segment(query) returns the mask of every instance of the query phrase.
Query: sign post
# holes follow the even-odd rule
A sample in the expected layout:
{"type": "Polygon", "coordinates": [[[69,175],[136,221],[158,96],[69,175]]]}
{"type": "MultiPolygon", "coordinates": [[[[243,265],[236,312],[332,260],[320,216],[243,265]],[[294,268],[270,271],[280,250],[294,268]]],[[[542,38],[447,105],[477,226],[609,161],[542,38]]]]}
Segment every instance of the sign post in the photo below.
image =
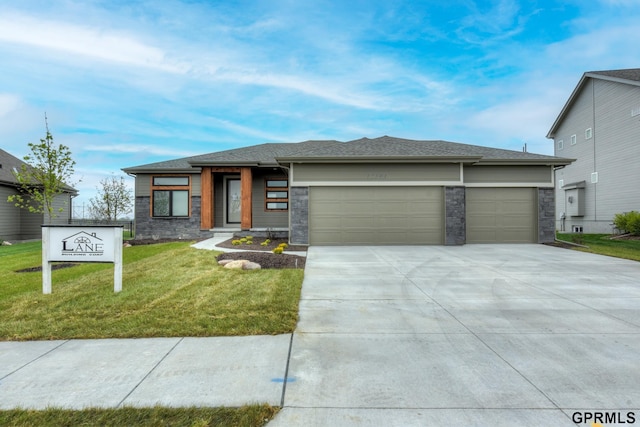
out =
{"type": "Polygon", "coordinates": [[[114,263],[114,292],[120,292],[122,288],[122,238],[123,226],[72,226],[42,225],[42,261],[43,295],[52,293],[51,276],[51,262],[83,262],[114,263]]]}

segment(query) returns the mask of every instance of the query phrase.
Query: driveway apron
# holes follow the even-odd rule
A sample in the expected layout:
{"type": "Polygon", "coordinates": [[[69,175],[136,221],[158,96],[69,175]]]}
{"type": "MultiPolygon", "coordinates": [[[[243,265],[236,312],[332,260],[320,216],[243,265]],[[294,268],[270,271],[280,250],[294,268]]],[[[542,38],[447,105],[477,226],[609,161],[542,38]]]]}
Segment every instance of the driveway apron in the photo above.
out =
{"type": "Polygon", "coordinates": [[[452,247],[313,247],[309,249],[300,305],[300,319],[293,340],[282,410],[270,425],[358,426],[381,425],[575,426],[586,413],[615,412],[623,422],[631,411],[640,420],[640,263],[541,245],[467,245],[452,247]]]}

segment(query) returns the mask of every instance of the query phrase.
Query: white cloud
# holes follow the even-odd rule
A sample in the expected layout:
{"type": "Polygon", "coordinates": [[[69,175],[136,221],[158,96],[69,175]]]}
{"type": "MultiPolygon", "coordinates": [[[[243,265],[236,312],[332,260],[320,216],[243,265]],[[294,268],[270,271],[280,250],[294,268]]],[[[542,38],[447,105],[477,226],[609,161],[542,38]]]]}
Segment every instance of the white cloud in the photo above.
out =
{"type": "Polygon", "coordinates": [[[21,101],[19,97],[15,95],[11,94],[4,94],[0,93],[0,117],[5,116],[17,110],[21,105],[21,101]]]}
{"type": "Polygon", "coordinates": [[[131,66],[151,68],[167,72],[182,74],[189,70],[187,65],[168,59],[166,53],[159,48],[148,45],[127,34],[105,29],[46,20],[24,15],[8,13],[0,16],[0,40],[11,43],[33,46],[45,49],[52,49],[99,60],[131,66]]]}

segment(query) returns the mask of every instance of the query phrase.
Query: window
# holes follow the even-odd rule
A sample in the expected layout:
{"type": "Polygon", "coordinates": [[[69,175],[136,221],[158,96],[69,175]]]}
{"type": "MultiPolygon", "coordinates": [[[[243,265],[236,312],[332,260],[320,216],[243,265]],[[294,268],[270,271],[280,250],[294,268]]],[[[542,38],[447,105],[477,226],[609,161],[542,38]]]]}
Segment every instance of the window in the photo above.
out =
{"type": "Polygon", "coordinates": [[[558,146],[558,150],[562,150],[564,147],[563,140],[558,140],[557,145],[558,146]]]}
{"type": "Polygon", "coordinates": [[[152,211],[151,213],[153,217],[189,217],[190,185],[190,180],[188,176],[154,176],[152,179],[152,211]]]}
{"type": "Polygon", "coordinates": [[[585,139],[587,139],[587,140],[592,138],[592,128],[589,128],[585,130],[585,139]]]}
{"type": "Polygon", "coordinates": [[[571,135],[571,145],[575,145],[577,141],[577,137],[574,133],[574,135],[571,135]]]}
{"type": "Polygon", "coordinates": [[[288,181],[285,179],[266,179],[265,184],[265,209],[268,211],[284,211],[288,210],[288,181]]]}

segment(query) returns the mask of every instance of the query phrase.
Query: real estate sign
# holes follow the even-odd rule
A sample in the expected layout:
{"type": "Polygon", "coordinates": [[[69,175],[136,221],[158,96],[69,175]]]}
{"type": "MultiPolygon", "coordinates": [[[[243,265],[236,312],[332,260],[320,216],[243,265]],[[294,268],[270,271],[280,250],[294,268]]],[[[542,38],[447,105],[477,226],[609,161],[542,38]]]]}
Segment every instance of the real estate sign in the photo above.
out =
{"type": "Polygon", "coordinates": [[[105,262],[114,263],[115,270],[114,275],[114,292],[122,291],[122,226],[70,226],[42,225],[42,252],[43,294],[51,294],[51,262],[105,262]]]}

